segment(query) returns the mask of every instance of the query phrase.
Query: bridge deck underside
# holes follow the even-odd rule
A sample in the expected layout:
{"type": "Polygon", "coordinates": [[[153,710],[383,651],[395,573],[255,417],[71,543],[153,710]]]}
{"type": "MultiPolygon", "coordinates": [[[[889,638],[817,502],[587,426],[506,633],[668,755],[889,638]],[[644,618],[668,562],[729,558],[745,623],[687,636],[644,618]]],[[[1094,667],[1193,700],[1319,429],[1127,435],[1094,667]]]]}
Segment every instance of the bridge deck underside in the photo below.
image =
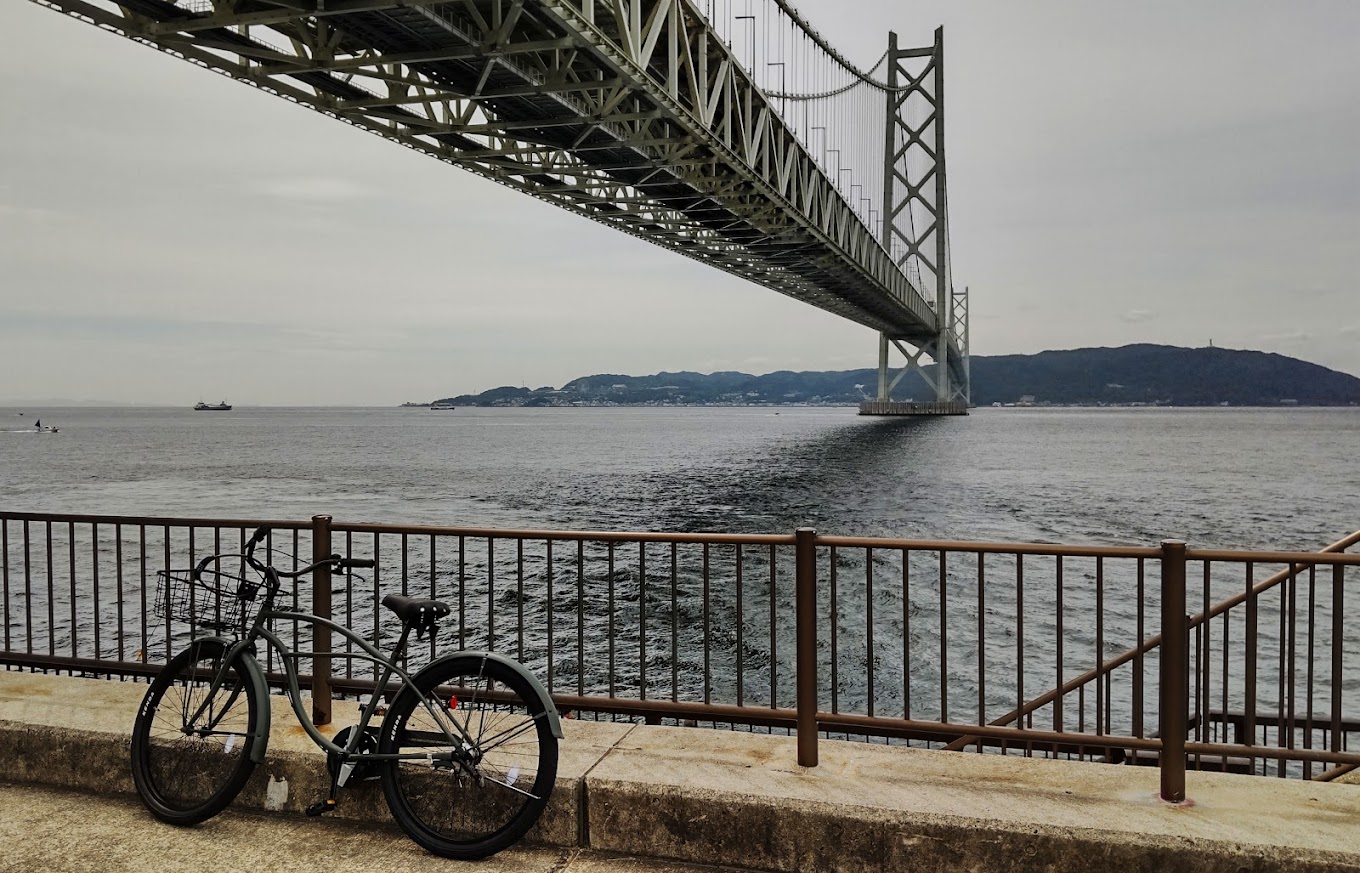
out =
{"type": "MultiPolygon", "coordinates": [[[[292,20],[269,21],[269,36],[287,35],[294,45],[292,54],[238,25],[207,27],[227,14],[201,3],[192,11],[163,0],[122,0],[114,12],[84,0],[38,0],[65,11],[94,16],[95,21],[225,72],[591,218],[918,346],[937,337],[936,314],[857,219],[846,227],[847,204],[794,139],[773,139],[783,128],[755,87],[721,97],[735,121],[753,124],[760,112],[766,144],[798,152],[760,155],[761,161],[805,162],[810,168],[803,193],[771,191],[770,180],[696,121],[677,109],[677,87],[666,90],[656,80],[675,79],[673,54],[657,52],[640,74],[610,48],[630,41],[598,20],[583,34],[566,14],[572,4],[494,0],[402,6],[370,0],[330,0],[324,17],[295,10],[292,20]]],[[[239,20],[271,14],[282,19],[296,3],[242,0],[229,11],[239,20]]],[[[710,53],[716,69],[728,49],[688,36],[689,48],[710,53]]]]}

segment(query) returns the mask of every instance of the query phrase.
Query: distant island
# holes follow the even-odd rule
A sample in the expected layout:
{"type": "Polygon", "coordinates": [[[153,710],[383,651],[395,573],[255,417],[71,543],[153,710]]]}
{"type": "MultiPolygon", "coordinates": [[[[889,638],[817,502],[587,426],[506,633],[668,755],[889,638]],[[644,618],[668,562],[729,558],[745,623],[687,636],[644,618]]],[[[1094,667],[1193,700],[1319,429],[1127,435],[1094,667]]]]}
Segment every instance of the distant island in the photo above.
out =
{"type": "MultiPolygon", "coordinates": [[[[1279,354],[1211,347],[1195,349],[1139,343],[1123,347],[1049,351],[1031,355],[975,356],[970,360],[974,405],[1084,406],[1360,406],[1360,378],[1279,354]]],[[[877,392],[877,370],[868,368],[848,371],[780,371],[763,375],[726,371],[709,374],[679,372],[640,376],[600,374],[576,379],[559,388],[501,387],[432,401],[455,406],[504,407],[759,405],[854,405],[877,392]]],[[[894,399],[931,399],[931,392],[918,374],[911,373],[894,389],[894,399]]]]}

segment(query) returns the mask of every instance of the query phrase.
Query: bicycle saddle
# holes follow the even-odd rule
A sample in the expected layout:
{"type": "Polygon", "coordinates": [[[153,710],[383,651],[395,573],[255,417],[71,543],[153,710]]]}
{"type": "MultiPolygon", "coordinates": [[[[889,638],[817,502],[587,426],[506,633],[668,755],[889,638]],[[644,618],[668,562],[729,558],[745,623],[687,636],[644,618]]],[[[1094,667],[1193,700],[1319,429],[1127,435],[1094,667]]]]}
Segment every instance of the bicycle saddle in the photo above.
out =
{"type": "Polygon", "coordinates": [[[450,614],[450,607],[445,603],[427,598],[419,598],[390,593],[382,599],[382,605],[392,611],[405,624],[409,624],[416,630],[418,639],[427,631],[433,631],[439,619],[450,614]]]}

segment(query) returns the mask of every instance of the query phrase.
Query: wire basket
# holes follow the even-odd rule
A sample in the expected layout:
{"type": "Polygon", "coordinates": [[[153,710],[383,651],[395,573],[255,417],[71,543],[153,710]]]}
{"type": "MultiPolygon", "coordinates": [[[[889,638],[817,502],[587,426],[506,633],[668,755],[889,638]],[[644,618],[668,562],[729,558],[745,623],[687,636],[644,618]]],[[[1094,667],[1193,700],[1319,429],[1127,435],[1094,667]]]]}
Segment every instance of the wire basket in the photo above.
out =
{"type": "Polygon", "coordinates": [[[158,571],[154,614],[200,627],[224,631],[242,628],[260,604],[257,599],[262,586],[259,582],[219,570],[204,569],[196,580],[191,570],[176,570],[158,571]]]}

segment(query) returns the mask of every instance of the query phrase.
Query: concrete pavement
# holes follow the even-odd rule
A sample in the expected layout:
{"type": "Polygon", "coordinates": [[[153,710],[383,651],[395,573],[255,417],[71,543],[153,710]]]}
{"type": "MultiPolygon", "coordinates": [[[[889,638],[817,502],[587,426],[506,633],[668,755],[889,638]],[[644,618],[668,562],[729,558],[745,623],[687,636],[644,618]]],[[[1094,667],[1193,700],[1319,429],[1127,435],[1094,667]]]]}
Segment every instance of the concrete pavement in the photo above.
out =
{"type": "MultiPolygon", "coordinates": [[[[823,740],[818,768],[797,767],[794,738],[689,728],[568,721],[554,797],[530,838],[546,847],[548,863],[593,863],[592,857],[570,855],[576,847],[640,858],[645,869],[663,869],[663,860],[777,871],[928,870],[1177,871],[1360,871],[1360,786],[1193,772],[1186,777],[1191,804],[1171,807],[1157,799],[1158,771],[1149,768],[932,751],[823,740]]],[[[145,684],[0,671],[0,755],[6,779],[94,793],[129,794],[128,733],[145,684]]],[[[297,813],[325,793],[324,758],[301,733],[283,699],[276,697],[269,755],[233,808],[297,813]]],[[[394,833],[379,788],[370,784],[344,793],[338,816],[390,836],[394,833]]],[[[314,820],[277,815],[288,841],[310,842],[314,820]]],[[[250,843],[253,826],[217,831],[216,819],[200,830],[227,843],[250,843]]],[[[137,838],[158,840],[164,830],[147,816],[137,838]]],[[[41,840],[61,845],[61,831],[44,831],[41,840]]],[[[435,862],[411,843],[402,851],[435,862]]],[[[344,705],[337,704],[337,721],[344,726],[344,705]]]]}
{"type": "MultiPolygon", "coordinates": [[[[465,869],[467,865],[430,856],[392,825],[360,825],[352,822],[273,815],[249,810],[232,809],[195,828],[177,828],[154,821],[135,798],[47,788],[42,786],[0,783],[0,873],[36,873],[41,870],[62,873],[263,873],[270,871],[330,871],[334,873],[379,873],[465,869]]],[[[728,868],[689,865],[568,848],[516,846],[474,866],[481,873],[720,873],[728,868]]]]}

